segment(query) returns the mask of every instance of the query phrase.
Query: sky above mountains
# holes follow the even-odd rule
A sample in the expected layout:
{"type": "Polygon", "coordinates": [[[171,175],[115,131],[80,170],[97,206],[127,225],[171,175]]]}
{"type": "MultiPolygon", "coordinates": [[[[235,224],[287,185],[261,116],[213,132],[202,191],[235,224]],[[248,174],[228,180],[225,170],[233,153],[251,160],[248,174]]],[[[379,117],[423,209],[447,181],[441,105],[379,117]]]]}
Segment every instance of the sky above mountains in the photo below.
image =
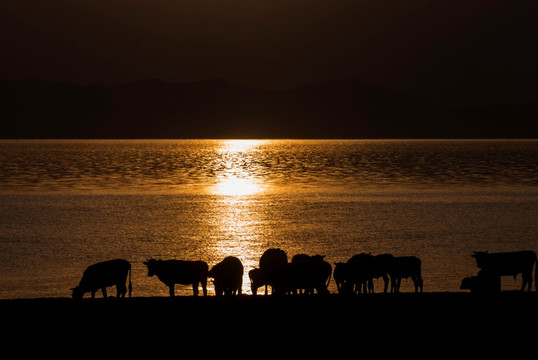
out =
{"type": "Polygon", "coordinates": [[[84,84],[100,83],[109,85],[153,78],[175,82],[220,78],[239,84],[259,88],[284,89],[319,82],[350,78],[452,104],[517,103],[536,101],[538,84],[538,23],[535,18],[535,1],[483,0],[454,1],[442,0],[308,0],[112,0],[103,1],[32,0],[22,1],[5,0],[0,7],[0,42],[3,55],[0,59],[0,78],[28,78],[84,84]]]}

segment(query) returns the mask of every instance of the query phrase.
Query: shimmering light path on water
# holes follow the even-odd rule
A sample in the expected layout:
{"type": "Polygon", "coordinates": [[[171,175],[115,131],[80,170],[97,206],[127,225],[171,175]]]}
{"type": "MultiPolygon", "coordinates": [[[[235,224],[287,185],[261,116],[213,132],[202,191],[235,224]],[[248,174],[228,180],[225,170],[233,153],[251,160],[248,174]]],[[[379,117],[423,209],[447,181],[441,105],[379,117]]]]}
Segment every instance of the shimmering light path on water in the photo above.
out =
{"type": "MultiPolygon", "coordinates": [[[[167,288],[155,278],[147,278],[143,261],[149,258],[202,259],[212,266],[228,255],[239,256],[245,267],[243,291],[250,294],[247,272],[256,266],[260,255],[269,247],[279,247],[287,251],[290,258],[296,253],[323,254],[330,263],[345,261],[355,253],[364,252],[419,256],[423,261],[424,291],[457,291],[462,277],[476,274],[477,269],[470,255],[473,250],[506,251],[526,249],[538,250],[538,192],[538,141],[319,141],[315,140],[241,141],[199,140],[179,141],[138,141],[0,141],[0,297],[69,296],[86,266],[98,261],[121,257],[132,261],[134,296],[167,295],[167,288]]],[[[518,289],[520,280],[503,278],[504,289],[518,289]]],[[[177,294],[188,295],[192,291],[186,286],[177,288],[177,294]]],[[[412,291],[411,280],[403,284],[405,291],[412,291]]]]}

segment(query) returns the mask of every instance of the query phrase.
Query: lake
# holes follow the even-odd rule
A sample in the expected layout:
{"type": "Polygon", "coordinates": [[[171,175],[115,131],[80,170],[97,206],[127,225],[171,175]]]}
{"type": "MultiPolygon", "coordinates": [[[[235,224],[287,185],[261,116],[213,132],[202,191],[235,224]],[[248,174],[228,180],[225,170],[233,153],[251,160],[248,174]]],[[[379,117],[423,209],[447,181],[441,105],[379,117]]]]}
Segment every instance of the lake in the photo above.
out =
{"type": "MultiPolygon", "coordinates": [[[[476,275],[478,270],[471,255],[474,250],[507,251],[538,249],[538,141],[534,140],[0,140],[0,298],[68,297],[88,265],[108,259],[125,258],[132,263],[133,296],[168,296],[168,289],[155,277],[149,278],[143,262],[149,258],[166,259],[205,260],[211,267],[230,254],[240,258],[245,268],[243,292],[250,294],[249,270],[257,266],[260,255],[268,248],[277,247],[286,251],[289,258],[297,253],[320,254],[333,265],[361,252],[388,253],[398,256],[413,255],[421,258],[425,292],[458,291],[462,277],[476,275]]],[[[503,277],[502,284],[504,290],[519,289],[522,279],[503,277]]],[[[190,286],[176,286],[176,295],[192,295],[190,286]]],[[[412,280],[403,280],[402,291],[413,291],[412,280]]],[[[382,291],[382,281],[375,281],[376,292],[382,291]]],[[[336,292],[332,280],[328,290],[336,292]]]]}

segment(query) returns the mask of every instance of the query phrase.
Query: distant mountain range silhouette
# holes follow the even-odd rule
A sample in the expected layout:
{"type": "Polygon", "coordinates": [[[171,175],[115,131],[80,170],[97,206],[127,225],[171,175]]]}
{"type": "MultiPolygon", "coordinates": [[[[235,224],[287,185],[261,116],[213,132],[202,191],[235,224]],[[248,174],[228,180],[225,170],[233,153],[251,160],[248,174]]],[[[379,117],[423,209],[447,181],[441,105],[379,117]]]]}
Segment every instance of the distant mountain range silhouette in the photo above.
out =
{"type": "Polygon", "coordinates": [[[362,83],[355,80],[342,80],[304,86],[288,90],[264,90],[235,85],[223,80],[211,80],[187,83],[170,83],[154,80],[135,82],[127,85],[106,87],[101,85],[87,86],[31,80],[6,80],[0,80],[0,138],[314,138],[538,138],[538,102],[521,105],[498,105],[486,107],[452,107],[446,104],[440,105],[406,94],[362,83]]]}

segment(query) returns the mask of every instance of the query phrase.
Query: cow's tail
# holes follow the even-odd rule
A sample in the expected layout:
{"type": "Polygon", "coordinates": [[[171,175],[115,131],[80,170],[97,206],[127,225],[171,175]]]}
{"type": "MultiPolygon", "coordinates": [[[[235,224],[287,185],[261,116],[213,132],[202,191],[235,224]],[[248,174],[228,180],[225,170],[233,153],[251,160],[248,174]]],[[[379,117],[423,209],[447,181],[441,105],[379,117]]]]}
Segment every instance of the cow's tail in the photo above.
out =
{"type": "Polygon", "coordinates": [[[535,263],[535,275],[534,279],[535,285],[535,291],[538,291],[538,283],[537,285],[538,279],[538,260],[536,260],[535,263]]]}
{"type": "Polygon", "coordinates": [[[128,269],[129,275],[129,279],[128,290],[129,298],[131,298],[132,294],[132,290],[131,273],[131,266],[129,263],[129,271],[128,269]]]}

